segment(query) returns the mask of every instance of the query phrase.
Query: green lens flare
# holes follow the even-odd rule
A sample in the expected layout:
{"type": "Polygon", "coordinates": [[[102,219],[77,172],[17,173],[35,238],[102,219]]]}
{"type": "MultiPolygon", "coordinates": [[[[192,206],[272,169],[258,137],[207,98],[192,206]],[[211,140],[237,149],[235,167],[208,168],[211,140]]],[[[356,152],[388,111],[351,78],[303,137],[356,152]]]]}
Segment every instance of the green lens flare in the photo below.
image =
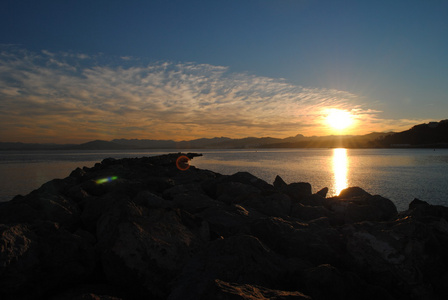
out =
{"type": "Polygon", "coordinates": [[[108,182],[110,182],[119,178],[116,176],[112,176],[110,177],[99,179],[95,181],[97,185],[98,184],[102,184],[108,182]]]}

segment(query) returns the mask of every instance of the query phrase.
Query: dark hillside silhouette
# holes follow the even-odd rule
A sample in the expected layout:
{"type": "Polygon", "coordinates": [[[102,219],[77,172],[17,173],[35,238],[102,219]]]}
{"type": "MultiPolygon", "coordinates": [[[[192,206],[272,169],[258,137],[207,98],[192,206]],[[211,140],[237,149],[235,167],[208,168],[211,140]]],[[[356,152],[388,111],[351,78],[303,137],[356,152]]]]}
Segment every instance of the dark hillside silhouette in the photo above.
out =
{"type": "Polygon", "coordinates": [[[427,147],[429,148],[448,147],[448,120],[443,120],[439,122],[431,122],[426,124],[422,124],[414,126],[410,129],[402,132],[392,134],[384,137],[384,138],[376,140],[369,145],[373,147],[427,147]]]}

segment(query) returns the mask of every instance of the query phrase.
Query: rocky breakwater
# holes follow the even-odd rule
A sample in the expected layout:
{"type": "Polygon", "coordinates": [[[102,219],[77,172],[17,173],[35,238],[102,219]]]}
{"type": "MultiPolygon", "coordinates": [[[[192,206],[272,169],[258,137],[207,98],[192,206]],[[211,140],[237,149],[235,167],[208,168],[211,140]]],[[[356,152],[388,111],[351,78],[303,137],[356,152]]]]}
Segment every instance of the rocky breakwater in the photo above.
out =
{"type": "MultiPolygon", "coordinates": [[[[327,188],[313,194],[310,184],[301,182],[287,184],[278,176],[272,185],[248,173],[242,172],[231,175],[222,175],[176,162],[180,154],[171,154],[162,156],[115,160],[106,159],[91,168],[75,169],[68,178],[52,180],[26,196],[18,196],[0,206],[0,299],[195,299],[448,299],[446,284],[448,280],[448,208],[430,205],[420,200],[412,200],[407,211],[398,213],[392,201],[355,187],[346,189],[338,197],[326,198],[327,188]]],[[[191,159],[197,154],[186,154],[191,159]]]]}

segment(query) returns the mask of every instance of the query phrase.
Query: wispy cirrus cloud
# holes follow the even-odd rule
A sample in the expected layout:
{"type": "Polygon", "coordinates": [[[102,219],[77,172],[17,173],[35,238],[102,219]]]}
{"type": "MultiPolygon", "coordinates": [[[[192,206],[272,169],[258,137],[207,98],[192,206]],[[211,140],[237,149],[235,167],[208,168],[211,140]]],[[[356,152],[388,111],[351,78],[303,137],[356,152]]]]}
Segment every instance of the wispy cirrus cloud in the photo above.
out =
{"type": "MultiPolygon", "coordinates": [[[[226,136],[232,137],[261,136],[287,137],[301,133],[307,135],[325,135],[328,129],[323,121],[325,110],[331,107],[349,110],[360,120],[356,133],[364,133],[389,126],[384,120],[378,119],[378,112],[367,108],[358,96],[348,92],[331,89],[308,88],[291,84],[283,80],[242,73],[232,73],[227,67],[204,64],[160,62],[145,65],[130,57],[114,58],[73,53],[54,53],[44,50],[40,54],[7,46],[0,51],[0,132],[3,141],[77,142],[98,139],[128,138],[173,139],[179,140],[203,137],[226,136]]],[[[398,125],[400,121],[391,121],[389,125],[398,125]]]]}

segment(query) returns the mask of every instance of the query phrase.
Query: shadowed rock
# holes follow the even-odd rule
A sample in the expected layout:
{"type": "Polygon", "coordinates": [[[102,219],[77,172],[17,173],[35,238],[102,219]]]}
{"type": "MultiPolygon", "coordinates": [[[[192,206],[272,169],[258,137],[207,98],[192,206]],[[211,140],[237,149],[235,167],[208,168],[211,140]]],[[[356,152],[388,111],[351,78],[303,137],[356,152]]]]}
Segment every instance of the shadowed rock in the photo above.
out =
{"type": "Polygon", "coordinates": [[[323,198],[326,198],[326,196],[329,190],[328,187],[325,187],[323,188],[316,193],[318,195],[323,198]]]}
{"type": "Polygon", "coordinates": [[[294,183],[288,184],[288,185],[281,188],[281,192],[287,195],[294,201],[299,202],[303,199],[308,197],[312,195],[312,189],[310,184],[305,182],[296,182],[298,183],[294,183]]]}
{"type": "Polygon", "coordinates": [[[0,224],[0,281],[0,294],[3,299],[38,299],[44,295],[50,290],[92,279],[96,265],[93,245],[80,236],[68,232],[55,223],[47,222],[36,222],[32,224],[0,224]]]}
{"type": "Polygon", "coordinates": [[[278,174],[275,178],[274,182],[273,183],[274,188],[279,189],[280,189],[287,186],[287,184],[278,174]]]}
{"type": "Polygon", "coordinates": [[[326,198],[327,187],[313,195],[311,185],[305,182],[285,183],[279,175],[271,185],[247,172],[223,175],[191,166],[185,171],[176,167],[176,159],[182,155],[192,158],[198,155],[177,153],[152,157],[120,159],[105,159],[91,168],[77,168],[66,179],[52,180],[26,196],[18,196],[6,203],[0,203],[0,299],[164,299],[323,299],[447,299],[448,225],[448,208],[416,199],[411,202],[407,211],[398,213],[395,206],[390,200],[355,187],[343,190],[338,197],[326,198]]]}
{"type": "Polygon", "coordinates": [[[244,283],[252,285],[269,286],[278,283],[282,273],[281,259],[277,255],[264,245],[255,237],[248,235],[237,235],[226,239],[219,239],[214,241],[205,249],[194,256],[186,267],[175,284],[175,288],[168,299],[172,300],[177,299],[191,300],[196,299],[200,299],[211,292],[206,290],[214,283],[214,280],[218,278],[227,282],[244,283]]]}
{"type": "Polygon", "coordinates": [[[358,187],[350,188],[341,191],[339,196],[331,198],[325,199],[325,207],[335,214],[333,216],[333,221],[338,224],[361,222],[362,221],[390,221],[397,217],[398,212],[395,206],[391,200],[382,197],[378,195],[373,196],[367,192],[358,187]]]}
{"type": "Polygon", "coordinates": [[[361,188],[359,187],[349,187],[347,188],[342,190],[338,196],[339,198],[344,199],[354,198],[361,197],[367,197],[372,195],[370,194],[361,188]]]}
{"type": "Polygon", "coordinates": [[[249,300],[256,299],[285,300],[308,300],[313,299],[299,292],[289,291],[282,291],[269,289],[262,287],[254,285],[242,284],[230,283],[217,279],[211,287],[206,291],[205,296],[206,299],[214,299],[218,300],[233,299],[249,300]]]}

